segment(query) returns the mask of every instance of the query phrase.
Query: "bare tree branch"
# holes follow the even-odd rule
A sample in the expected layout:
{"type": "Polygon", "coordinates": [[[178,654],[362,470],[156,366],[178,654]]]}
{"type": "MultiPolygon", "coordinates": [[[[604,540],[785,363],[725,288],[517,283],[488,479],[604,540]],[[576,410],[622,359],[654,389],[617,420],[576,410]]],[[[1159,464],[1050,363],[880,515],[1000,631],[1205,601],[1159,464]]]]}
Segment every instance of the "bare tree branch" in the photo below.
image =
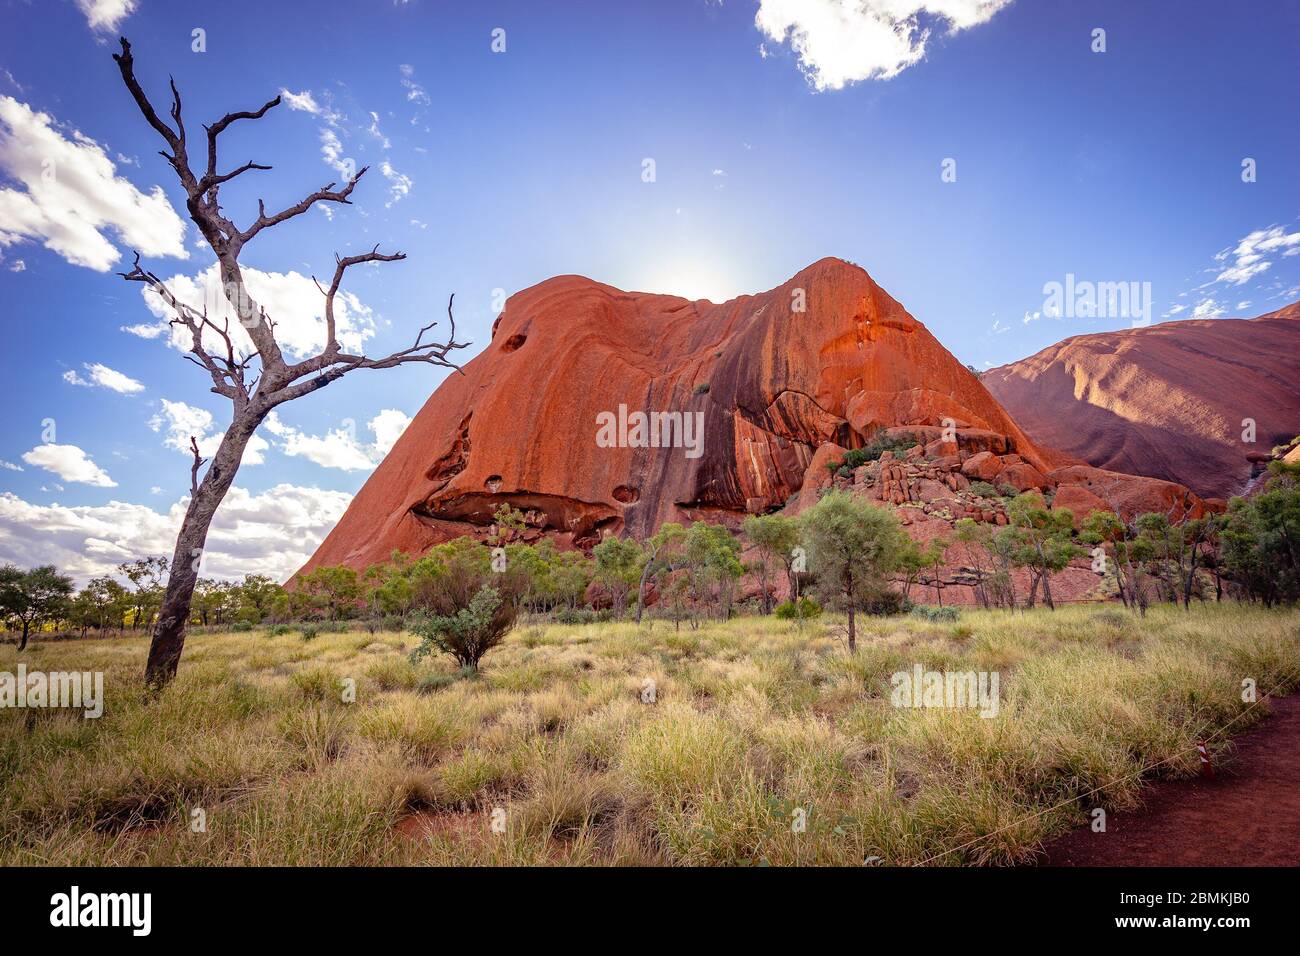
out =
{"type": "Polygon", "coordinates": [[[193,462],[191,468],[191,493],[192,497],[197,497],[199,490],[197,475],[199,469],[206,460],[201,457],[197,444],[196,436],[191,435],[190,444],[193,457],[193,462]]]}
{"type": "MultiPolygon", "coordinates": [[[[169,324],[184,326],[191,334],[191,355],[184,356],[210,373],[213,383],[212,391],[230,398],[238,404],[240,395],[247,400],[247,393],[243,388],[242,373],[237,374],[232,352],[229,353],[230,362],[224,372],[202,344],[202,330],[205,324],[222,334],[208,318],[179,300],[156,274],[142,269],[137,252],[133,269],[127,273],[118,273],[125,280],[146,283],[174,312],[176,317],[169,324]]],[[[225,341],[229,350],[231,343],[227,334],[225,341]]]]}
{"type": "Polygon", "coordinates": [[[281,96],[276,96],[255,112],[243,111],[229,113],[210,126],[205,126],[208,142],[208,164],[205,178],[216,176],[217,154],[217,137],[233,123],[242,119],[260,119],[271,109],[280,104],[281,96]]]}
{"type": "Polygon", "coordinates": [[[367,171],[369,167],[362,167],[351,181],[341,190],[334,190],[332,181],[299,202],[271,216],[266,216],[264,202],[259,199],[259,217],[250,227],[239,235],[241,245],[246,243],[266,227],[273,226],[306,212],[317,202],[334,202],[342,204],[351,204],[349,197],[356,184],[367,171]]]}
{"type": "Polygon", "coordinates": [[[218,173],[218,138],[234,121],[259,119],[281,102],[278,96],[255,111],[232,112],[207,127],[207,164],[202,178],[196,177],[188,161],[180,92],[172,79],[171,125],[161,118],[136,78],[130,43],[122,37],[120,53],[113,55],[127,88],[144,117],[172,151],[160,153],[174,169],[186,193],[188,214],[216,255],[224,295],[251,341],[256,353],[238,356],[228,320],[214,321],[206,313],[184,303],[155,274],[142,267],[137,253],[132,270],[120,274],[124,280],[145,283],[174,314],[169,324],[189,331],[191,346],[185,358],[208,372],[213,391],[231,399],[234,413],[200,482],[198,473],[203,463],[195,436],[191,436],[191,500],[177,538],[164,599],[152,639],[146,673],[147,682],[158,688],[174,677],[183,646],[197,575],[191,556],[204,546],[213,516],[230,489],[249,442],[264,419],[276,406],[318,390],[357,368],[386,368],[418,362],[460,370],[449,356],[469,343],[457,342],[452,295],[447,306],[451,332],[445,342],[425,341],[438,322],[421,326],[412,345],[380,359],[343,353],[337,335],[335,301],[346,271],[356,264],[403,261],[404,253],[383,254],[376,245],[368,253],[335,258],[335,271],[328,289],[317,287],[324,297],[325,345],[319,354],[292,366],[286,363],[275,334],[276,322],[250,296],[238,257],[244,245],[263,230],[302,215],[319,202],[346,204],[366,169],[362,169],[339,190],[331,183],[272,215],[259,199],[257,219],[243,231],[220,211],[220,187],[251,170],[267,170],[271,167],[251,160],[226,173],[218,173]],[[225,355],[210,351],[203,337],[210,331],[209,345],[220,341],[225,355]],[[261,366],[249,383],[246,374],[255,357],[261,366]]]}

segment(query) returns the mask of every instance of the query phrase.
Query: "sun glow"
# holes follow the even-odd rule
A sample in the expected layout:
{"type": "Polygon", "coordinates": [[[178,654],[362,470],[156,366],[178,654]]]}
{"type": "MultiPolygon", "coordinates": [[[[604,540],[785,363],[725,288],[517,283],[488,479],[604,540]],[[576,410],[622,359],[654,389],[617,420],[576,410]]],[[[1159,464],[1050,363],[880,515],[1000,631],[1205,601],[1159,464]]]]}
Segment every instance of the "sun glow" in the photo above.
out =
{"type": "Polygon", "coordinates": [[[691,300],[706,299],[716,303],[727,301],[745,293],[728,269],[720,263],[694,258],[681,258],[668,261],[649,264],[635,274],[631,286],[633,291],[649,292],[680,296],[691,300]]]}

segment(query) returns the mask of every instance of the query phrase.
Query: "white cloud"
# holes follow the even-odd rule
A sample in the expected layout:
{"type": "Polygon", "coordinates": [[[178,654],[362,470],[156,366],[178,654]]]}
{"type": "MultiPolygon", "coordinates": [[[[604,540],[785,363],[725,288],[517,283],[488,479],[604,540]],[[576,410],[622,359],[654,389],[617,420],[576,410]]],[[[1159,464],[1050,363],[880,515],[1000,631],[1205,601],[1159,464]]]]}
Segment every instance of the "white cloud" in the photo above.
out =
{"type": "Polygon", "coordinates": [[[120,252],[103,233],[112,229],[123,242],[144,255],[189,258],[183,244],[185,227],[159,186],[147,195],[116,173],[115,166],[99,143],[73,129],[67,137],[55,127],[53,118],[7,96],[0,96],[0,173],[20,186],[0,188],[0,249],[26,240],[39,241],[71,263],[107,272],[120,258],[120,252]]]}
{"type": "Polygon", "coordinates": [[[151,340],[161,336],[164,332],[168,331],[168,325],[165,323],[156,323],[150,324],[146,323],[129,326],[121,326],[119,330],[142,338],[151,340]]]}
{"type": "Polygon", "coordinates": [[[320,131],[322,157],[326,164],[335,170],[345,181],[350,179],[358,172],[351,160],[344,158],[342,144],[337,135],[333,130],[323,127],[320,131]]]}
{"type": "Polygon", "coordinates": [[[410,424],[411,418],[401,411],[396,409],[384,409],[379,412],[377,416],[368,423],[368,427],[376,436],[374,447],[377,458],[382,459],[388,453],[410,424]]]}
{"type": "MultiPolygon", "coordinates": [[[[275,334],[280,347],[295,357],[301,358],[318,353],[325,345],[324,297],[312,279],[296,272],[268,273],[245,266],[243,273],[249,293],[275,324],[275,334]]],[[[182,302],[201,311],[206,308],[208,316],[219,326],[229,323],[230,336],[238,353],[248,355],[255,351],[251,340],[225,297],[218,264],[214,263],[196,276],[176,275],[164,281],[173,294],[182,302]]],[[[352,293],[340,290],[335,299],[336,335],[345,351],[355,354],[363,353],[366,343],[376,332],[374,313],[352,293]]],[[[166,320],[172,317],[171,311],[151,288],[145,287],[141,290],[147,306],[158,319],[159,334],[167,333],[169,344],[186,353],[192,345],[191,334],[182,326],[168,326],[166,320]]],[[[207,348],[224,355],[225,344],[214,331],[204,328],[204,343],[207,348]]],[[[126,327],[126,331],[145,337],[136,327],[126,327]]]]}
{"type": "Polygon", "coordinates": [[[390,207],[409,193],[413,185],[413,181],[410,177],[395,170],[388,161],[384,160],[381,164],[381,172],[389,182],[390,190],[390,200],[385,207],[390,207]]]}
{"type": "Polygon", "coordinates": [[[24,469],[20,466],[6,460],[0,459],[0,469],[22,472],[24,469]]]}
{"type": "Polygon", "coordinates": [[[284,104],[294,111],[300,111],[321,118],[331,125],[336,125],[345,117],[334,109],[330,103],[320,104],[315,98],[311,90],[304,90],[298,94],[282,87],[279,94],[284,104]]]}
{"type": "Polygon", "coordinates": [[[1191,319],[1199,319],[1214,318],[1225,314],[1226,310],[1225,306],[1212,298],[1206,297],[1196,304],[1191,315],[1191,319]]]}
{"type": "MultiPolygon", "coordinates": [[[[803,73],[817,91],[840,89],[849,84],[872,78],[889,79],[923,59],[933,26],[945,26],[950,34],[985,23],[1012,0],[761,0],[754,23],[764,35],[779,44],[789,40],[803,73]]],[[[759,47],[763,56],[767,55],[766,47],[759,47]]]]}
{"type": "Polygon", "coordinates": [[[116,487],[116,483],[78,446],[47,443],[36,446],[22,456],[27,464],[38,467],[57,475],[65,481],[85,484],[97,487],[116,487]]]}
{"type": "Polygon", "coordinates": [[[421,106],[430,106],[431,100],[424,88],[414,80],[414,67],[408,64],[400,64],[399,69],[402,76],[401,84],[407,92],[406,96],[407,100],[421,106]]]}
{"type": "Polygon", "coordinates": [[[1035,311],[1032,313],[1025,311],[1022,320],[1022,324],[1029,324],[1040,319],[1042,315],[1041,311],[1035,311]]]}
{"type": "Polygon", "coordinates": [[[378,141],[383,149],[388,150],[391,146],[391,142],[386,135],[381,132],[379,125],[379,115],[372,110],[369,114],[371,118],[371,123],[366,132],[378,141]]]}
{"type": "MultiPolygon", "coordinates": [[[[154,415],[147,424],[156,432],[166,431],[163,444],[193,458],[190,443],[191,436],[196,439],[201,456],[210,460],[217,450],[224,435],[224,431],[213,431],[215,424],[213,415],[204,409],[191,406],[184,402],[174,402],[163,398],[161,413],[154,415]]],[[[241,460],[244,465],[257,465],[265,462],[264,453],[270,446],[261,436],[254,434],[248,441],[241,460]]]]}
{"type": "MultiPolygon", "coordinates": [[[[144,505],[113,501],[101,506],[37,506],[9,493],[0,493],[0,561],[12,561],[28,567],[49,562],[82,581],[97,574],[111,573],[120,562],[152,554],[171,555],[188,500],[184,497],[162,513],[144,505]]],[[[248,573],[263,573],[283,581],[306,561],[343,513],[352,497],[346,493],[280,483],[257,496],[236,485],[216,513],[205,547],[201,574],[222,578],[239,578],[248,573]]]]}
{"type": "Polygon", "coordinates": [[[62,376],[64,381],[74,385],[85,387],[103,387],[122,394],[133,394],[144,390],[144,385],[136,380],[120,372],[99,363],[87,363],[83,366],[90,374],[90,380],[83,379],[75,370],[69,370],[62,376]]]}
{"type": "Polygon", "coordinates": [[[9,271],[16,273],[22,272],[26,270],[26,262],[22,259],[16,259],[9,267],[9,271]]]}
{"type": "Polygon", "coordinates": [[[1222,251],[1215,256],[1216,262],[1232,262],[1215,277],[1214,282],[1241,285],[1270,268],[1272,264],[1270,257],[1280,253],[1284,257],[1300,253],[1300,231],[1288,233],[1284,227],[1276,225],[1264,229],[1255,230],[1242,239],[1236,246],[1222,251]]]}
{"type": "Polygon", "coordinates": [[[357,440],[355,423],[348,419],[338,428],[327,431],[323,436],[310,435],[285,423],[274,412],[265,420],[265,426],[272,435],[280,439],[279,448],[288,457],[302,457],[323,467],[349,471],[369,471],[381,461],[410,423],[410,418],[398,409],[384,409],[369,422],[367,427],[376,436],[373,443],[363,443],[357,440]]]}
{"type": "Polygon", "coordinates": [[[106,32],[116,31],[120,23],[136,9],[136,0],[76,0],[77,6],[86,17],[91,30],[106,32]]]}

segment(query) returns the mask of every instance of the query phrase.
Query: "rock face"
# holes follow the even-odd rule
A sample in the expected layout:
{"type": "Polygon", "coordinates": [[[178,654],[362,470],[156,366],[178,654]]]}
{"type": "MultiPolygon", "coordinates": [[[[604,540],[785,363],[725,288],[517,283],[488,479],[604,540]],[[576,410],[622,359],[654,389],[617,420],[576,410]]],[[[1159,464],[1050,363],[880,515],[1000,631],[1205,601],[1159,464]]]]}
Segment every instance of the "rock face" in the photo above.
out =
{"type": "MultiPolygon", "coordinates": [[[[525,541],[549,536],[563,546],[588,548],[608,534],[650,535],[664,521],[716,520],[736,528],[745,514],[809,507],[832,476],[825,465],[885,430],[910,433],[922,442],[872,478],[875,499],[926,508],[928,500],[958,503],[956,512],[941,504],[932,510],[999,521],[1000,508],[958,501],[969,475],[1006,475],[1016,487],[1053,487],[1057,471],[1079,463],[1031,441],[971,372],[860,268],[838,259],[822,259],[774,290],[717,304],[660,295],[629,293],[577,276],[556,277],[510,297],[485,351],[439,386],[304,569],[343,562],[359,569],[388,558],[394,549],[417,553],[458,535],[486,536],[494,511],[504,502],[526,513],[525,541]],[[636,413],[672,413],[668,428],[639,428],[636,413]]],[[[1131,490],[1147,481],[1086,469],[1131,490]]]]}
{"type": "Polygon", "coordinates": [[[1262,453],[1300,433],[1300,302],[1255,319],[1192,320],[1070,338],[1021,361],[986,372],[980,380],[1035,440],[1104,468],[1178,482],[1207,497],[1226,498],[1242,492],[1259,466],[1247,456],[1262,453]],[[1256,443],[1242,442],[1243,418],[1256,422],[1256,443]]]}

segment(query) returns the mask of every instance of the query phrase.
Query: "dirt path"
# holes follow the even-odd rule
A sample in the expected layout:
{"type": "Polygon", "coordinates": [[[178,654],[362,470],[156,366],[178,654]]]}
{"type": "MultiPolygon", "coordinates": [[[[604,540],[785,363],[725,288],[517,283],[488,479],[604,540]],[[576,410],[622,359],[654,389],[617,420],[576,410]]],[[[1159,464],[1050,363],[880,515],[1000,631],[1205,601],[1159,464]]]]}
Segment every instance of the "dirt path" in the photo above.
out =
{"type": "Polygon", "coordinates": [[[1048,845],[1045,866],[1300,866],[1300,693],[1271,701],[1272,715],[1235,739],[1237,748],[1230,763],[1216,769],[1216,778],[1154,783],[1140,812],[1110,815],[1104,835],[1083,827],[1048,845]]]}

